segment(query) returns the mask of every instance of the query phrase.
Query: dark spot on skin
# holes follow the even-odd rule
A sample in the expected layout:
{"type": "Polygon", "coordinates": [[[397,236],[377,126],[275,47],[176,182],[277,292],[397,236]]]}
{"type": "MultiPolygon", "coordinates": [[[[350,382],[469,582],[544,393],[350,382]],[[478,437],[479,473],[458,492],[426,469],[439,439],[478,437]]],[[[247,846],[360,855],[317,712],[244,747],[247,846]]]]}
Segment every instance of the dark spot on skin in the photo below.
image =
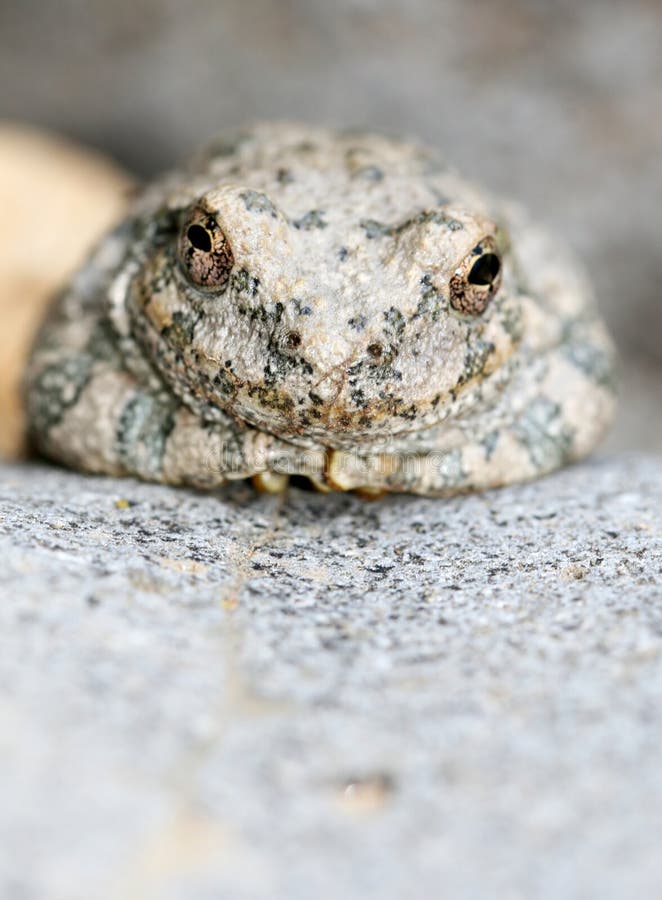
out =
{"type": "Polygon", "coordinates": [[[175,410],[177,405],[175,399],[164,395],[153,395],[142,393],[135,393],[124,407],[117,425],[116,445],[119,458],[128,469],[144,476],[158,477],[161,472],[162,460],[167,439],[174,425],[175,410]]]}
{"type": "Polygon", "coordinates": [[[586,340],[581,322],[571,322],[566,325],[563,330],[562,352],[565,358],[571,361],[576,367],[597,384],[613,392],[617,390],[617,385],[612,356],[606,348],[595,345],[586,340]]]}
{"type": "Polygon", "coordinates": [[[379,398],[383,401],[386,411],[393,416],[398,416],[401,410],[402,402],[402,398],[395,396],[391,391],[383,391],[379,393],[379,398]]]}
{"type": "Polygon", "coordinates": [[[288,168],[278,168],[276,175],[276,179],[278,183],[282,185],[289,184],[293,183],[295,179],[288,168]]]}
{"type": "Polygon", "coordinates": [[[259,323],[268,327],[271,333],[280,322],[284,309],[283,304],[279,301],[271,307],[260,303],[253,306],[246,306],[239,304],[236,309],[240,314],[248,316],[251,322],[255,323],[259,323]]]}
{"type": "Polygon", "coordinates": [[[200,316],[188,316],[180,311],[175,311],[172,316],[172,320],[171,324],[165,327],[161,333],[164,338],[167,342],[181,350],[189,347],[193,338],[194,328],[200,316]]]}
{"type": "Polygon", "coordinates": [[[285,307],[278,301],[274,306],[273,312],[266,312],[266,318],[261,320],[269,329],[266,351],[267,361],[263,369],[266,385],[273,386],[284,381],[291,372],[298,370],[309,376],[313,373],[313,368],[307,360],[300,356],[293,356],[290,352],[301,344],[301,337],[297,331],[289,332],[285,337],[279,336],[275,327],[279,323],[285,307]]]}
{"type": "Polygon", "coordinates": [[[272,386],[253,385],[248,387],[248,393],[251,398],[255,398],[264,406],[278,410],[283,413],[288,414],[293,412],[295,408],[295,404],[292,398],[288,395],[282,393],[272,386]]]}
{"type": "Polygon", "coordinates": [[[392,227],[383,223],[373,220],[360,220],[359,226],[364,229],[366,237],[370,240],[380,237],[387,236],[393,233],[392,227]]]}
{"type": "Polygon", "coordinates": [[[403,418],[407,420],[411,421],[415,420],[417,412],[417,408],[415,404],[411,404],[407,409],[403,410],[398,413],[399,417],[403,418]]]}
{"type": "Polygon", "coordinates": [[[517,308],[513,307],[509,308],[507,307],[500,311],[501,324],[506,332],[515,344],[521,341],[523,334],[523,317],[521,311],[517,308]]]}
{"type": "Polygon", "coordinates": [[[145,282],[141,282],[139,287],[143,309],[154,294],[162,293],[172,282],[175,268],[174,259],[164,256],[162,263],[154,273],[153,276],[148,278],[145,282]]]}
{"type": "Polygon", "coordinates": [[[275,207],[271,200],[264,194],[259,191],[248,190],[241,193],[240,196],[244,203],[247,210],[258,213],[267,214],[273,218],[277,218],[277,212],[275,207]]]}
{"type": "Polygon", "coordinates": [[[492,457],[496,448],[500,435],[499,431],[495,430],[487,434],[481,442],[485,453],[485,458],[489,461],[492,457]]]}
{"type": "Polygon", "coordinates": [[[102,319],[91,333],[86,349],[92,359],[101,362],[115,363],[117,360],[117,352],[115,344],[116,337],[106,322],[102,319]]]}
{"type": "Polygon", "coordinates": [[[513,430],[521,444],[528,450],[531,460],[538,469],[558,466],[568,459],[570,448],[572,444],[572,432],[562,425],[561,406],[545,396],[538,396],[520,414],[513,430]]]}
{"type": "Polygon", "coordinates": [[[400,336],[404,330],[406,324],[405,319],[401,312],[396,307],[391,307],[390,309],[384,312],[384,318],[389,328],[393,330],[397,336],[400,336]]]}
{"type": "Polygon", "coordinates": [[[365,316],[359,315],[360,316],[350,318],[348,321],[348,325],[355,331],[362,331],[365,327],[367,320],[365,316]]]}
{"type": "Polygon", "coordinates": [[[234,381],[224,370],[220,370],[213,378],[213,386],[218,389],[220,393],[226,396],[231,396],[235,394],[236,390],[234,381]]]}
{"type": "Polygon", "coordinates": [[[421,279],[420,283],[421,287],[421,297],[414,312],[411,317],[412,321],[426,315],[430,315],[433,321],[437,321],[441,313],[446,311],[448,304],[446,299],[433,283],[431,274],[425,274],[421,279]]]}
{"type": "Polygon", "coordinates": [[[253,276],[246,270],[242,269],[234,274],[232,281],[232,287],[235,293],[247,295],[254,298],[258,292],[260,282],[258,278],[253,276]]]}
{"type": "MultiPolygon", "coordinates": [[[[398,354],[398,347],[391,344],[385,346],[378,342],[376,342],[368,346],[367,350],[372,359],[366,363],[365,377],[377,384],[402,379],[402,373],[393,367],[393,363],[398,354]]],[[[379,394],[382,398],[387,395],[379,394]]]]}
{"type": "Polygon", "coordinates": [[[58,423],[69,408],[75,405],[91,377],[94,364],[94,357],[87,353],[80,353],[46,366],[31,385],[30,396],[30,416],[36,434],[47,435],[49,429],[58,423]]]}
{"type": "Polygon", "coordinates": [[[460,222],[446,214],[443,210],[436,209],[422,211],[398,224],[391,225],[372,220],[361,220],[359,224],[364,230],[368,239],[374,239],[379,237],[396,236],[412,227],[432,223],[443,226],[452,231],[462,230],[464,226],[460,222]]]}
{"type": "Polygon", "coordinates": [[[323,217],[325,213],[324,210],[314,209],[308,212],[300,218],[292,221],[292,225],[297,229],[306,231],[314,229],[321,229],[326,228],[328,224],[323,217]]]}
{"type": "Polygon", "coordinates": [[[350,396],[352,401],[356,406],[363,407],[366,405],[365,395],[363,389],[357,388],[351,392],[350,396]]]}
{"type": "Polygon", "coordinates": [[[341,262],[345,261],[349,254],[349,250],[345,247],[341,247],[338,251],[338,257],[341,262]]]}
{"type": "Polygon", "coordinates": [[[399,231],[402,231],[413,226],[431,223],[445,227],[452,231],[458,231],[463,229],[463,224],[457,220],[451,217],[443,210],[435,209],[421,212],[397,226],[399,231]]]}
{"type": "Polygon", "coordinates": [[[290,302],[291,302],[295,310],[298,315],[308,316],[312,314],[312,308],[301,300],[297,298],[292,298],[290,302]]]}

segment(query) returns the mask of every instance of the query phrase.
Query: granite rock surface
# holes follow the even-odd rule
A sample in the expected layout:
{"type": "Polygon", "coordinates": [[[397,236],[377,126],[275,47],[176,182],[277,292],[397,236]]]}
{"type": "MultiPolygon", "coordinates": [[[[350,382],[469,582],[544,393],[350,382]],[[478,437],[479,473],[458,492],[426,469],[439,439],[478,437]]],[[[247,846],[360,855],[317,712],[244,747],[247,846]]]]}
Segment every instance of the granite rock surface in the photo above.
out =
{"type": "Polygon", "coordinates": [[[575,467],[532,484],[446,501],[397,496],[369,504],[349,495],[324,496],[293,489],[285,498],[257,495],[242,483],[214,496],[123,480],[90,478],[41,465],[0,467],[0,851],[0,896],[5,900],[296,900],[350,898],[603,898],[656,897],[662,878],[662,588],[662,459],[618,455],[575,467]]]}

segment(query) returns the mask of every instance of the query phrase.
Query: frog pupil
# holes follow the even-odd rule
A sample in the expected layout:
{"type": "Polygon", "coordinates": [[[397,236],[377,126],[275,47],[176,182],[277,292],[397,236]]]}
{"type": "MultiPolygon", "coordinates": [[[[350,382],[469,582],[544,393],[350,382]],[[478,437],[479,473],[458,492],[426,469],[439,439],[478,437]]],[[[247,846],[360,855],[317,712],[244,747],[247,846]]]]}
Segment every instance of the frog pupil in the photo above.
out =
{"type": "Polygon", "coordinates": [[[209,252],[212,248],[212,242],[208,231],[200,225],[194,224],[189,227],[187,231],[187,237],[191,244],[194,248],[204,252],[209,252]]]}
{"type": "Polygon", "coordinates": [[[482,286],[488,286],[492,285],[499,273],[501,265],[499,258],[495,253],[485,253],[476,261],[470,271],[468,278],[470,284],[482,286]]]}

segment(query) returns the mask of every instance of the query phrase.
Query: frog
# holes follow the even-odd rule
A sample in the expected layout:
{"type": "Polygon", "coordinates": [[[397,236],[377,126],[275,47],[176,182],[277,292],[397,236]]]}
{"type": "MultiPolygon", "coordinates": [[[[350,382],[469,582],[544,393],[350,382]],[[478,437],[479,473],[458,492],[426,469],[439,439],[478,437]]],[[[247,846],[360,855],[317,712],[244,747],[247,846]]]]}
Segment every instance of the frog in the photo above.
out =
{"type": "Polygon", "coordinates": [[[515,202],[502,199],[460,175],[439,151],[420,141],[354,128],[341,129],[293,122],[258,122],[219,133],[177,170],[158,177],[135,197],[123,221],[103,238],[54,301],[36,339],[25,372],[25,393],[32,443],[45,456],[81,471],[212,490],[236,479],[251,479],[259,490],[280,494],[292,483],[326,491],[352,491],[369,498],[396,492],[440,497],[495,488],[539,477],[589,454],[600,441],[615,412],[616,353],[582,264],[515,202]]]}

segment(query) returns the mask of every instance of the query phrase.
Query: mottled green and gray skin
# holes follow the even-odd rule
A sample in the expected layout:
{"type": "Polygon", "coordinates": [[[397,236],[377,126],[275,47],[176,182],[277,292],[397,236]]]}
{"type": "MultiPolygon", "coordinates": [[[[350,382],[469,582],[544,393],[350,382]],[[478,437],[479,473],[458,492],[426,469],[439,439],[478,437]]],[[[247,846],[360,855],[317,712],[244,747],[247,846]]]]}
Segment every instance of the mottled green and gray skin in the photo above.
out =
{"type": "Polygon", "coordinates": [[[498,203],[461,179],[427,148],[369,134],[331,131],[304,126],[263,124],[217,139],[186,170],[164,178],[146,190],[122,226],[106,238],[56,302],[35,346],[26,377],[31,432],[41,451],[78,469],[212,488],[229,479],[265,473],[306,474],[321,487],[443,494],[491,487],[538,476],[590,452],[603,433],[614,411],[613,348],[580,270],[553,242],[515,207],[498,203]],[[197,287],[184,267],[178,242],[192,211],[203,207],[226,237],[232,267],[219,290],[197,287]],[[452,303],[450,280],[486,241],[502,253],[501,284],[482,313],[462,314],[452,303]]]}

